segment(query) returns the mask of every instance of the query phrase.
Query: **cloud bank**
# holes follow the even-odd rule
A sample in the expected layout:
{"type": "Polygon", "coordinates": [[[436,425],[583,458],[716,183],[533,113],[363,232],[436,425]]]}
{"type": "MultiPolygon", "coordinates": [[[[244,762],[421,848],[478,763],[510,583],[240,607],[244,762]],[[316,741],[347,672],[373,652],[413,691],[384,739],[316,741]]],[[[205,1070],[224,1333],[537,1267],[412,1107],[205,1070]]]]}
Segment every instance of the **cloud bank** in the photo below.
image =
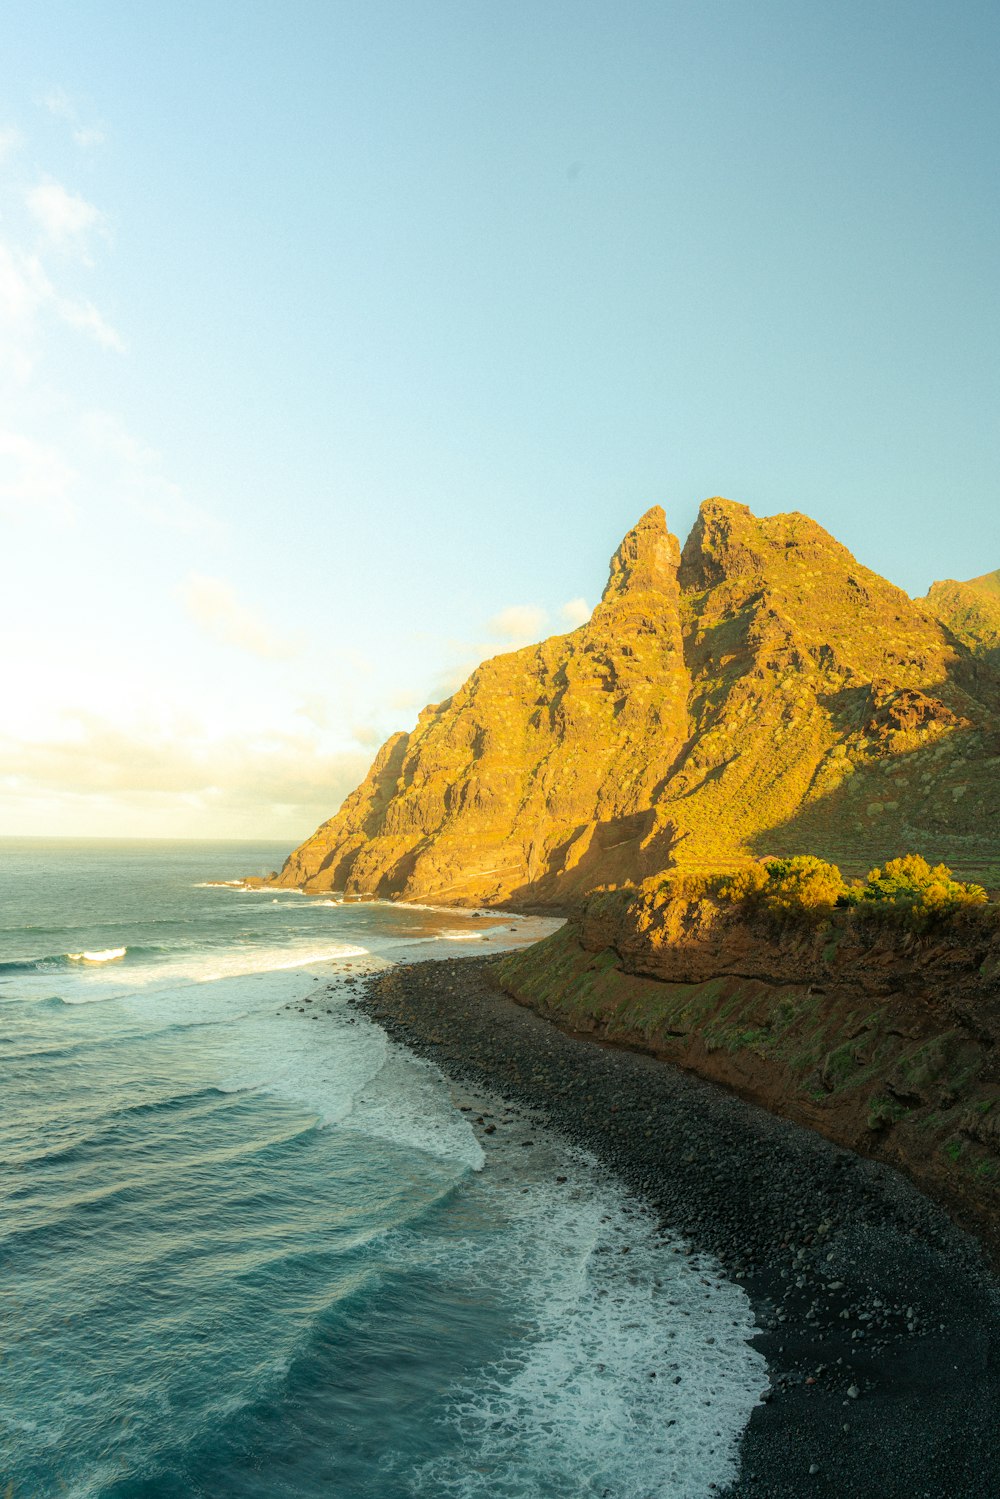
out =
{"type": "Polygon", "coordinates": [[[260,615],[242,603],[231,584],[222,579],[192,572],[181,589],[184,605],[189,615],[211,638],[266,660],[286,660],[300,652],[300,642],[275,632],[260,615]]]}

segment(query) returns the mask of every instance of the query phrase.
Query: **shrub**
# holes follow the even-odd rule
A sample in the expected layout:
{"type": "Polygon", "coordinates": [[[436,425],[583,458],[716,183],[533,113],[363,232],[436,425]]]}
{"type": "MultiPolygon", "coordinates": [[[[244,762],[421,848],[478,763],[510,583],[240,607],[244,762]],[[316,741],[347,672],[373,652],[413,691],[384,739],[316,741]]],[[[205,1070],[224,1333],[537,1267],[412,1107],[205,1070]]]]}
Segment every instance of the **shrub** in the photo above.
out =
{"type": "Polygon", "coordinates": [[[669,901],[681,900],[692,901],[704,899],[715,894],[718,889],[720,876],[684,869],[670,871],[659,884],[659,892],[669,901]]]}
{"type": "Polygon", "coordinates": [[[820,919],[830,916],[846,887],[838,866],[810,855],[800,855],[784,859],[768,861],[766,867],[768,882],[763,891],[763,904],[765,909],[779,918],[795,919],[804,916],[820,919]]]}
{"type": "Polygon", "coordinates": [[[945,864],[931,865],[920,855],[911,854],[888,861],[883,867],[871,870],[864,885],[854,895],[853,902],[857,907],[900,919],[919,931],[938,919],[974,910],[987,904],[988,896],[982,887],[957,881],[945,864]]]}
{"type": "Polygon", "coordinates": [[[958,882],[944,865],[930,866],[922,856],[909,854],[871,870],[865,882],[846,883],[838,867],[811,854],[765,859],[724,874],[671,870],[658,889],[669,900],[714,899],[741,908],[744,913],[762,915],[781,926],[817,925],[831,917],[837,908],[853,909],[861,919],[895,922],[921,932],[935,922],[959,915],[985,919],[988,927],[1000,923],[1000,907],[989,906],[987,892],[978,885],[958,882]]]}
{"type": "Polygon", "coordinates": [[[721,899],[738,904],[759,905],[762,896],[767,887],[769,878],[766,864],[757,863],[738,870],[726,878],[718,892],[721,899]]]}
{"type": "Polygon", "coordinates": [[[728,877],[718,891],[720,898],[743,906],[751,911],[762,911],[782,924],[800,921],[819,921],[829,916],[846,888],[838,867],[809,854],[768,860],[740,870],[728,877]]]}

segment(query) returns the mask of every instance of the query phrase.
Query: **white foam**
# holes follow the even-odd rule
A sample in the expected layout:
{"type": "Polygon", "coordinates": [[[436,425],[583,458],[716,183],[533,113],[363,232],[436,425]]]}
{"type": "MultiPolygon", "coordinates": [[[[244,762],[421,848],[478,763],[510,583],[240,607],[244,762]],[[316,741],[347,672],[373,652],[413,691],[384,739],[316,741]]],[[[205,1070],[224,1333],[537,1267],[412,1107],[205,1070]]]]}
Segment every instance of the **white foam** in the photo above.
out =
{"type": "Polygon", "coordinates": [[[738,1440],[767,1383],[765,1360],[748,1345],[755,1328],[746,1294],[720,1276],[713,1261],[675,1255],[658,1240],[652,1219],[616,1189],[589,1185],[584,1170],[569,1168],[570,1180],[560,1188],[538,1185],[523,1193],[497,1190],[496,1213],[515,1216],[502,1238],[502,1260],[487,1266],[494,1287],[511,1286],[512,1304],[528,1302],[534,1325],[506,1358],[451,1393],[446,1420],[459,1435],[459,1448],[417,1470],[415,1491],[439,1499],[521,1499],[529,1493],[559,1499],[612,1494],[618,1499],[673,1495],[699,1499],[736,1478],[738,1440]]]}
{"type": "Polygon", "coordinates": [[[181,983],[206,984],[225,979],[283,972],[341,960],[368,956],[368,948],[347,942],[332,944],[321,948],[295,949],[287,946],[240,949],[233,947],[222,953],[205,952],[190,954],[129,974],[129,982],[137,988],[181,983]]]}
{"type": "Polygon", "coordinates": [[[98,964],[121,960],[125,957],[128,947],[122,946],[120,947],[94,951],[85,951],[77,953],[68,953],[67,956],[70,960],[98,964]]]}
{"type": "Polygon", "coordinates": [[[483,1169],[485,1156],[469,1122],[451,1103],[448,1087],[436,1066],[413,1056],[400,1047],[389,1043],[382,1067],[357,1093],[350,1111],[343,1120],[345,1126],[373,1137],[420,1150],[430,1155],[455,1162],[477,1172],[483,1169]]]}
{"type": "Polygon", "coordinates": [[[227,889],[242,894],[269,894],[276,889],[287,895],[305,895],[306,893],[297,887],[283,886],[272,884],[249,885],[242,880],[231,880],[229,881],[209,881],[195,882],[192,888],[198,888],[227,889]]]}
{"type": "MultiPolygon", "coordinates": [[[[468,1120],[453,1107],[448,1087],[437,1068],[411,1055],[365,1017],[348,1011],[342,999],[321,990],[311,976],[277,972],[252,978],[223,980],[199,995],[198,1015],[205,1018],[205,1000],[219,1019],[232,1019],[252,1008],[253,1026],[222,1027],[212,1041],[218,1086],[226,1092],[261,1091],[291,1101],[323,1121],[426,1154],[463,1170],[480,1170],[484,1156],[468,1120]],[[321,1012],[322,1025],[308,1018],[321,1012]]],[[[177,1015],[191,1014],[183,991],[176,991],[177,1015]]],[[[157,995],[157,1016],[161,1018],[164,997],[157,995]]]]}
{"type": "MultiPolygon", "coordinates": [[[[63,970],[59,978],[60,1000],[69,1005],[132,1000],[145,1006],[170,1004],[169,995],[235,978],[260,978],[302,970],[329,977],[341,961],[352,960],[352,972],[382,966],[382,960],[371,956],[365,947],[344,941],[319,948],[313,945],[297,948],[286,945],[251,946],[183,953],[147,964],[130,964],[123,971],[111,962],[89,963],[81,960],[78,967],[63,970]]],[[[26,974],[18,985],[22,996],[50,997],[53,983],[52,974],[26,974]]],[[[182,1003],[189,1012],[192,1004],[189,996],[182,1003]]]]}
{"type": "Polygon", "coordinates": [[[266,1088],[314,1108],[328,1122],[476,1171],[481,1170],[485,1157],[468,1120],[453,1107],[448,1086],[437,1068],[390,1040],[378,1026],[360,1016],[349,1017],[340,1006],[340,1015],[323,1015],[326,1033],[319,1046],[314,1036],[298,1034],[305,1047],[297,1047],[294,1065],[267,1083],[266,1088]]]}

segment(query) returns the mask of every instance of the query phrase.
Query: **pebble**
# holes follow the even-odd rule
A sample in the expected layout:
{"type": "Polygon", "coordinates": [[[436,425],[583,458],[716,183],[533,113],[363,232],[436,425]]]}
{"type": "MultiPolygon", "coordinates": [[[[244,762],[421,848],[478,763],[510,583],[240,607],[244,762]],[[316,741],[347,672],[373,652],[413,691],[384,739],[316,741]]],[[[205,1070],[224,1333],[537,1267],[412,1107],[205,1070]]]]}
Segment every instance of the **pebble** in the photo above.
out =
{"type": "Polygon", "coordinates": [[[468,1085],[540,1113],[649,1200],[673,1255],[713,1254],[730,1277],[739,1276],[754,1309],[771,1381],[743,1438],[741,1474],[726,1490],[727,1499],[800,1499],[804,1473],[823,1474],[824,1494],[913,1499],[933,1473],[935,1498],[998,1499],[1000,1428],[993,1415],[1000,1396],[1000,1299],[986,1281],[977,1247],[950,1227],[942,1212],[887,1167],[870,1163],[696,1078],[620,1049],[573,1040],[497,993],[488,976],[491,958],[396,967],[349,1001],[370,1017],[377,1010],[390,1034],[427,1056],[430,1037],[446,1038],[448,1071],[468,1085]],[[933,1306],[937,1360],[947,1360],[949,1377],[928,1385],[912,1334],[928,1327],[933,1306]],[[834,1412],[838,1398],[851,1410],[851,1426],[834,1412]],[[868,1340],[851,1339],[864,1323],[868,1340]]]}

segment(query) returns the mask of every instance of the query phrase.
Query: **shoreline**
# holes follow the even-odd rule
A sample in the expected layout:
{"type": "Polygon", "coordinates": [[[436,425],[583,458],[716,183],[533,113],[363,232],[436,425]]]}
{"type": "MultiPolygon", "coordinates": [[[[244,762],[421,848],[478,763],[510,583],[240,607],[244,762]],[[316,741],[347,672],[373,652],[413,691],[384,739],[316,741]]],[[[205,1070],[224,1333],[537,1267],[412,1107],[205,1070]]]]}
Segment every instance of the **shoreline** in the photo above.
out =
{"type": "Polygon", "coordinates": [[[555,1129],[589,1150],[696,1251],[709,1253],[748,1294],[760,1330],[753,1342],[768,1360],[772,1391],[756,1409],[742,1439],[740,1477],[723,1492],[731,1499],[799,1499],[803,1494],[847,1499],[993,1499],[1000,1482],[1000,1289],[978,1244],[900,1174],[650,1056],[566,1031],[500,992],[490,972],[496,956],[406,963],[367,977],[349,1000],[411,1050],[434,1061],[453,1080],[482,1087],[540,1112],[555,1129]]]}

